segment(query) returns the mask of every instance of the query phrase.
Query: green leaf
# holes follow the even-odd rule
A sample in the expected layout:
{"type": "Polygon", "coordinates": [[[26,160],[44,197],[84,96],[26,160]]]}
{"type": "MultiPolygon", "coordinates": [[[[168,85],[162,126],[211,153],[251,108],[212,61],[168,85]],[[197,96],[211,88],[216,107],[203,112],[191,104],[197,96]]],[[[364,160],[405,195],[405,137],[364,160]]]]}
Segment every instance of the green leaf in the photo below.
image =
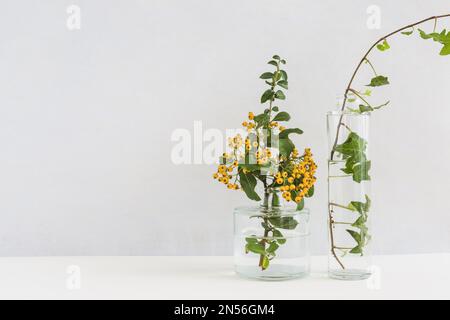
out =
{"type": "Polygon", "coordinates": [[[286,64],[286,59],[285,61],[284,59],[280,61],[282,64],[286,64]]]}
{"type": "Polygon", "coordinates": [[[274,75],[274,74],[270,72],[267,72],[263,73],[260,77],[260,79],[272,79],[274,75]]]}
{"type": "Polygon", "coordinates": [[[276,55],[275,54],[272,58],[276,60],[280,60],[281,59],[280,56],[276,55]]]}
{"type": "Polygon", "coordinates": [[[371,79],[371,83],[366,86],[374,87],[377,87],[386,85],[390,84],[387,77],[383,76],[380,75],[380,76],[375,77],[371,79]]]}
{"type": "Polygon", "coordinates": [[[348,230],[346,230],[358,244],[358,246],[361,242],[361,236],[358,232],[351,230],[346,229],[348,230]]]}
{"type": "Polygon", "coordinates": [[[295,147],[294,143],[288,138],[280,138],[279,141],[279,149],[280,155],[284,156],[287,158],[288,158],[294,149],[295,147]]]}
{"type": "Polygon", "coordinates": [[[258,241],[256,238],[250,237],[248,237],[245,239],[248,244],[256,244],[258,241]]]}
{"type": "Polygon", "coordinates": [[[259,243],[247,243],[246,248],[246,250],[254,253],[263,255],[266,254],[265,247],[265,246],[259,243]]]}
{"type": "Polygon", "coordinates": [[[428,34],[422,30],[420,28],[419,31],[421,38],[426,40],[431,39],[432,39],[437,42],[440,41],[442,33],[437,33],[435,32],[428,34]]]}
{"type": "Polygon", "coordinates": [[[361,247],[359,246],[357,246],[351,250],[350,253],[353,254],[361,254],[361,256],[363,252],[361,247]]]}
{"type": "Polygon", "coordinates": [[[279,247],[278,243],[276,241],[272,241],[267,250],[268,253],[274,253],[279,247]]]}
{"type": "Polygon", "coordinates": [[[296,228],[298,224],[298,221],[293,218],[295,217],[274,217],[269,219],[270,222],[274,227],[283,229],[292,230],[296,228]]]}
{"type": "Polygon", "coordinates": [[[361,153],[365,151],[367,144],[367,142],[357,134],[355,132],[351,132],[344,143],[340,144],[335,147],[335,151],[344,155],[345,156],[350,157],[361,153]]]}
{"type": "Polygon", "coordinates": [[[273,99],[274,95],[274,92],[270,89],[269,89],[265,91],[261,97],[261,103],[264,103],[268,101],[273,99]]]}
{"type": "Polygon", "coordinates": [[[257,128],[259,128],[269,124],[270,120],[269,114],[265,113],[258,115],[254,117],[254,120],[257,124],[257,128]]]}
{"type": "Polygon", "coordinates": [[[365,180],[370,180],[369,172],[371,163],[367,159],[365,153],[367,146],[367,142],[355,133],[351,132],[345,142],[336,146],[335,151],[341,154],[346,161],[345,168],[341,169],[344,173],[353,175],[353,180],[359,183],[365,180]]]}
{"type": "Polygon", "coordinates": [[[269,258],[266,256],[263,257],[261,268],[262,266],[262,270],[266,270],[269,266],[270,262],[269,258]]]}
{"type": "Polygon", "coordinates": [[[291,118],[289,114],[290,113],[285,112],[281,112],[277,114],[273,119],[273,121],[289,121],[291,118]]]}
{"type": "Polygon", "coordinates": [[[283,80],[288,81],[288,76],[285,70],[280,70],[282,77],[283,80]]]}
{"type": "Polygon", "coordinates": [[[364,105],[360,105],[359,108],[359,113],[369,112],[375,110],[370,106],[364,105]]]}
{"type": "Polygon", "coordinates": [[[243,190],[246,194],[249,199],[256,201],[261,201],[261,199],[257,193],[255,192],[255,188],[257,184],[257,181],[255,177],[250,173],[246,174],[241,171],[239,173],[240,183],[243,190]]]}
{"type": "Polygon", "coordinates": [[[278,90],[275,94],[275,98],[276,98],[280,100],[285,100],[286,97],[284,93],[280,90],[278,90]]]}
{"type": "Polygon", "coordinates": [[[279,86],[287,90],[288,88],[288,82],[285,80],[281,80],[276,84],[279,86]]]}
{"type": "Polygon", "coordinates": [[[353,168],[353,180],[356,182],[360,183],[365,180],[370,180],[371,178],[369,175],[369,171],[371,167],[371,161],[366,161],[356,164],[353,168]]]}
{"type": "Polygon", "coordinates": [[[274,193],[272,199],[272,206],[274,207],[278,207],[280,204],[279,195],[276,193],[274,193]]]}
{"type": "Polygon", "coordinates": [[[390,49],[390,45],[388,43],[386,39],[383,39],[385,40],[381,43],[377,45],[377,49],[381,51],[385,51],[389,49],[390,49]]]}
{"type": "Polygon", "coordinates": [[[278,63],[276,61],[272,60],[267,63],[276,67],[278,66],[278,63]]]}
{"type": "Polygon", "coordinates": [[[304,133],[303,132],[301,129],[297,128],[289,128],[291,129],[286,129],[281,132],[280,132],[279,136],[281,140],[282,139],[286,138],[291,134],[295,133],[300,135],[304,133]]]}
{"type": "Polygon", "coordinates": [[[365,194],[366,201],[365,203],[361,202],[353,201],[349,204],[349,208],[360,213],[362,215],[364,215],[369,212],[371,204],[371,202],[370,198],[366,195],[365,194]]]}
{"type": "Polygon", "coordinates": [[[304,209],[305,203],[304,198],[302,198],[302,199],[297,205],[297,210],[300,211],[304,209]]]}
{"type": "Polygon", "coordinates": [[[407,36],[413,35],[412,34],[414,33],[414,29],[410,30],[412,31],[406,31],[400,33],[407,36]]]}
{"type": "Polygon", "coordinates": [[[278,244],[282,245],[286,243],[286,240],[283,235],[279,230],[275,229],[273,231],[272,229],[273,236],[276,240],[278,243],[278,244]]]}
{"type": "Polygon", "coordinates": [[[444,56],[446,55],[450,55],[450,42],[449,44],[445,44],[441,51],[440,50],[440,55],[444,56]]]}
{"type": "Polygon", "coordinates": [[[276,106],[275,105],[272,109],[272,111],[277,112],[279,111],[279,108],[276,106]]]}
{"type": "Polygon", "coordinates": [[[308,191],[306,195],[307,198],[308,196],[308,198],[313,196],[315,191],[314,186],[314,184],[308,191]]]}

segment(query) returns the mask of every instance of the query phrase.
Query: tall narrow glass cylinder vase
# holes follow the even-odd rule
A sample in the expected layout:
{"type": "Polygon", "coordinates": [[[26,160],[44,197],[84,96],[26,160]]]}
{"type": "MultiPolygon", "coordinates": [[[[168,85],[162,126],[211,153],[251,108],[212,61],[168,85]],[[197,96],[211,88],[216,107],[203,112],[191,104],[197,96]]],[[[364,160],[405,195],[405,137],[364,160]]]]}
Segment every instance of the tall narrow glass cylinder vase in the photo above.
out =
{"type": "Polygon", "coordinates": [[[370,251],[371,230],[370,225],[371,214],[370,207],[371,202],[370,187],[370,172],[371,162],[369,156],[369,130],[370,114],[342,111],[327,113],[327,124],[329,144],[328,157],[328,219],[329,241],[330,248],[328,269],[330,278],[345,280],[360,280],[367,279],[370,275],[371,258],[370,251]]]}

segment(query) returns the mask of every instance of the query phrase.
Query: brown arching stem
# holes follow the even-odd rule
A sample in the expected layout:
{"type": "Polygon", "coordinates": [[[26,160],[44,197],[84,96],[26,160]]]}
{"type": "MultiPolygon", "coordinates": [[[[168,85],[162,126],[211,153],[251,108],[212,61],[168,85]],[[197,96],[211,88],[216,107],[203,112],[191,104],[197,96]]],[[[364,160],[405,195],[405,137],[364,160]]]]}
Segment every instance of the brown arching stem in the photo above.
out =
{"type": "MultiPolygon", "coordinates": [[[[415,23],[410,24],[394,31],[382,37],[375,42],[369,49],[362,58],[354,71],[346,88],[344,94],[344,98],[343,103],[341,107],[341,111],[344,111],[347,101],[348,97],[347,96],[352,87],[353,82],[356,77],[358,72],[365,61],[368,60],[368,57],[370,54],[376,47],[379,43],[405,30],[410,29],[423,23],[433,20],[435,21],[435,29],[436,25],[438,19],[447,18],[445,17],[450,17],[450,14],[445,14],[443,15],[433,16],[422,20],[415,23]]],[[[335,148],[337,144],[341,125],[343,118],[342,114],[339,123],[337,127],[337,132],[333,147],[331,151],[330,160],[333,160],[335,152],[335,148]]]]}
{"type": "MultiPolygon", "coordinates": [[[[355,92],[352,88],[353,83],[360,69],[365,61],[368,61],[371,67],[376,75],[376,72],[372,65],[369,61],[368,58],[370,54],[376,47],[379,43],[405,30],[413,28],[417,26],[426,22],[434,20],[434,33],[437,26],[437,21],[440,19],[450,17],[450,14],[444,14],[430,17],[414,23],[407,25],[392,32],[384,36],[379,39],[369,48],[360,61],[355,69],[345,90],[343,102],[341,107],[341,111],[344,111],[348,100],[348,92],[355,92]]],[[[340,248],[336,246],[334,239],[334,234],[333,230],[334,226],[333,215],[333,204],[329,203],[328,209],[329,213],[329,227],[331,247],[331,252],[334,257],[343,270],[345,267],[338,257],[335,250],[340,248]]],[[[335,149],[337,145],[341,128],[343,125],[343,114],[341,114],[338,125],[337,126],[337,130],[330,156],[330,161],[332,161],[334,157],[335,153],[335,149]]]]}

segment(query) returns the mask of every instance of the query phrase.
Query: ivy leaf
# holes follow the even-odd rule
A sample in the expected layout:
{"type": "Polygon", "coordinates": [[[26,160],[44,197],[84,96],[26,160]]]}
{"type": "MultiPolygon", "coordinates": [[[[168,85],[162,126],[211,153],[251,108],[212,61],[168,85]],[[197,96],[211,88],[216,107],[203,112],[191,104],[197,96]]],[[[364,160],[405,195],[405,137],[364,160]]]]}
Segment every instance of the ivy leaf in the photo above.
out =
{"type": "Polygon", "coordinates": [[[288,82],[285,80],[281,80],[276,84],[279,86],[287,90],[288,88],[288,82]]]}
{"type": "Polygon", "coordinates": [[[270,72],[267,72],[263,73],[260,77],[260,79],[272,79],[274,75],[274,74],[270,72]]]}
{"type": "Polygon", "coordinates": [[[365,180],[370,180],[371,178],[369,174],[369,171],[371,167],[371,161],[366,161],[356,164],[353,168],[353,180],[356,182],[360,183],[365,180]]]}
{"type": "Polygon", "coordinates": [[[388,80],[388,77],[383,76],[379,75],[381,76],[377,76],[371,79],[371,83],[366,86],[374,87],[377,87],[386,85],[390,84],[388,80]]]}
{"type": "Polygon", "coordinates": [[[432,39],[437,42],[440,40],[441,36],[442,33],[437,33],[435,32],[428,34],[422,30],[420,28],[419,31],[421,38],[425,40],[432,39]]]}
{"type": "Polygon", "coordinates": [[[400,33],[407,36],[408,36],[412,35],[414,32],[414,27],[411,31],[406,31],[400,33]]]}
{"type": "Polygon", "coordinates": [[[366,201],[365,203],[361,202],[353,201],[348,206],[351,210],[359,212],[362,215],[364,215],[369,212],[371,204],[371,202],[370,198],[366,195],[365,194],[366,201]]]}
{"type": "Polygon", "coordinates": [[[269,89],[265,91],[261,97],[261,103],[264,103],[268,101],[273,99],[274,95],[274,92],[270,89],[269,89]]]}
{"type": "Polygon", "coordinates": [[[358,232],[351,230],[346,230],[358,244],[358,246],[361,242],[361,236],[358,232]]]}
{"type": "Polygon", "coordinates": [[[288,134],[293,134],[293,133],[301,135],[304,132],[301,129],[297,128],[289,128],[291,129],[286,129],[284,130],[279,134],[279,138],[282,139],[286,138],[290,135],[288,134]]]}
{"type": "Polygon", "coordinates": [[[281,112],[277,114],[273,119],[273,121],[289,121],[291,118],[289,114],[290,113],[285,112],[281,112]]]}
{"type": "Polygon", "coordinates": [[[386,39],[384,39],[383,43],[377,45],[377,49],[383,52],[384,51],[388,51],[386,50],[390,49],[390,45],[388,43],[386,39]]]}
{"type": "Polygon", "coordinates": [[[261,201],[261,199],[257,193],[255,192],[255,188],[257,184],[257,181],[255,177],[250,173],[246,174],[242,171],[239,172],[240,183],[242,188],[246,194],[249,199],[256,201],[261,201]]]}
{"type": "Polygon", "coordinates": [[[444,56],[446,55],[450,55],[450,43],[447,44],[446,43],[440,52],[440,55],[444,56]]]}
{"type": "Polygon", "coordinates": [[[360,154],[365,151],[365,150],[367,146],[367,142],[354,132],[351,132],[344,143],[341,144],[336,146],[335,151],[336,149],[336,152],[340,153],[347,157],[356,156],[354,155],[360,154]]]}
{"type": "Polygon", "coordinates": [[[292,230],[296,228],[298,224],[298,221],[293,218],[295,217],[274,217],[269,219],[270,222],[274,227],[288,230],[292,230]]]}
{"type": "Polygon", "coordinates": [[[284,93],[280,90],[278,90],[275,94],[275,98],[276,98],[280,100],[285,100],[286,97],[284,93]]]}
{"type": "Polygon", "coordinates": [[[370,106],[364,105],[360,105],[359,108],[359,113],[369,112],[375,110],[370,106]]]}
{"type": "Polygon", "coordinates": [[[288,138],[287,137],[285,138],[280,138],[279,141],[279,149],[280,155],[284,156],[287,158],[288,158],[294,149],[295,147],[294,143],[288,138]]]}
{"type": "Polygon", "coordinates": [[[353,254],[361,254],[362,256],[363,251],[362,251],[363,249],[359,246],[357,246],[351,250],[350,253],[353,254]]]}
{"type": "Polygon", "coordinates": [[[371,162],[367,160],[365,153],[367,146],[367,142],[354,132],[351,132],[345,142],[336,146],[335,151],[341,154],[346,161],[345,168],[340,169],[345,173],[352,175],[354,181],[359,183],[365,180],[370,180],[369,172],[371,164],[371,162]]]}

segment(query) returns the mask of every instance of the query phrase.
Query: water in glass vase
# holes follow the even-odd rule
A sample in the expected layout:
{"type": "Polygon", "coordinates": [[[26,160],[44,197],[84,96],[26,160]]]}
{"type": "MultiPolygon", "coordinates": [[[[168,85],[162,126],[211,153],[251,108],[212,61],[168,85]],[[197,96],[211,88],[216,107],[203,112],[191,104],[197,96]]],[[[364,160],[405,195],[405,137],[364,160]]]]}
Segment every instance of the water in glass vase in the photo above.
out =
{"type": "Polygon", "coordinates": [[[329,257],[329,274],[331,278],[342,280],[360,280],[367,279],[371,275],[369,270],[371,262],[369,253],[371,236],[369,227],[370,193],[370,184],[367,180],[356,184],[352,174],[346,174],[345,171],[347,161],[342,160],[328,161],[329,173],[329,233],[332,253],[329,257]]]}
{"type": "Polygon", "coordinates": [[[307,276],[310,270],[309,241],[309,214],[308,210],[297,211],[293,209],[284,209],[275,214],[262,214],[260,208],[236,208],[235,213],[234,250],[235,270],[239,275],[249,278],[278,281],[307,276]]]}

